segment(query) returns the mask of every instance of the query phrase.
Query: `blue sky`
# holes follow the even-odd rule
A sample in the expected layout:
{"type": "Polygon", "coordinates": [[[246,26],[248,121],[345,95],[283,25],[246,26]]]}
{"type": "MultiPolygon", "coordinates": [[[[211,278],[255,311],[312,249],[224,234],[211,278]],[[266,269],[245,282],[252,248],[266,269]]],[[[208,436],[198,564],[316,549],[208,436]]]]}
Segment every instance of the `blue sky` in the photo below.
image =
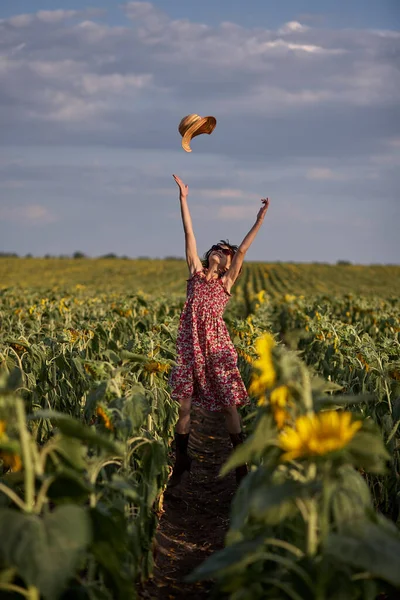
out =
{"type": "MultiPolygon", "coordinates": [[[[156,0],[153,5],[167,12],[172,19],[189,19],[193,21],[217,25],[222,21],[231,21],[250,27],[264,27],[279,26],[284,22],[301,19],[316,23],[321,26],[362,28],[366,27],[395,29],[400,23],[400,3],[396,0],[335,0],[283,0],[279,3],[274,0],[204,0],[198,2],[192,0],[156,0]]],[[[0,7],[0,19],[23,13],[29,13],[41,10],[102,8],[107,12],[107,22],[114,24],[122,24],[126,22],[125,14],[118,8],[122,3],[105,0],[14,0],[4,1],[0,7]]]]}
{"type": "Polygon", "coordinates": [[[0,4],[0,252],[71,254],[78,249],[94,257],[109,252],[131,256],[184,256],[177,190],[170,174],[177,173],[190,185],[189,200],[200,253],[223,237],[239,243],[253,223],[262,197],[271,196],[271,206],[263,227],[247,256],[253,260],[335,261],[342,258],[361,263],[399,263],[399,252],[400,80],[398,67],[400,54],[400,3],[395,0],[317,0],[188,2],[183,0],[117,3],[100,0],[22,0],[0,4]],[[212,135],[193,139],[191,155],[182,151],[177,127],[181,118],[190,112],[217,117],[217,126],[212,135]]]}

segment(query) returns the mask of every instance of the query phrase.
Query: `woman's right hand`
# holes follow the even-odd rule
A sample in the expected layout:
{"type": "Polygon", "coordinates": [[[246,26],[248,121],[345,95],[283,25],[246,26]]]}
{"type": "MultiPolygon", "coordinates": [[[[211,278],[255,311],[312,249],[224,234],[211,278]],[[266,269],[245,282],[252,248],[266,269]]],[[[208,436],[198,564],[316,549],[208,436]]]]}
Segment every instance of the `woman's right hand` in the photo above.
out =
{"type": "Polygon", "coordinates": [[[185,185],[183,182],[177,175],[173,174],[173,177],[175,181],[180,189],[180,193],[181,197],[187,197],[189,188],[188,189],[188,185],[185,185]]]}

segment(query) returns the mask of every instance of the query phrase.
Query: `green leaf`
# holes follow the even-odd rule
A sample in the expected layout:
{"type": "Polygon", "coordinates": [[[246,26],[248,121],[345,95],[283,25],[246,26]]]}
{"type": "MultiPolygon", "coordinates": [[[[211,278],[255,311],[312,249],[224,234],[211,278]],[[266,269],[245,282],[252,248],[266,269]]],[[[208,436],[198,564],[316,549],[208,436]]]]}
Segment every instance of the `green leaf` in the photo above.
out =
{"type": "Polygon", "coordinates": [[[326,552],[340,562],[369,573],[374,577],[385,580],[396,587],[400,587],[400,571],[399,567],[400,545],[400,534],[396,531],[390,531],[378,524],[365,521],[359,528],[356,534],[347,535],[343,534],[331,534],[327,541],[326,552]]]}
{"type": "Polygon", "coordinates": [[[393,400],[392,401],[392,416],[394,421],[396,422],[400,420],[400,397],[398,397],[393,400]]]}
{"type": "Polygon", "coordinates": [[[332,492],[331,501],[331,505],[333,517],[340,530],[344,528],[347,530],[355,523],[361,519],[366,519],[366,514],[368,509],[372,508],[372,501],[369,487],[361,475],[351,465],[344,465],[338,471],[338,479],[332,492]]]}
{"type": "Polygon", "coordinates": [[[107,484],[107,488],[117,491],[123,494],[127,498],[131,501],[135,502],[135,504],[140,505],[141,503],[141,498],[139,494],[137,489],[137,485],[132,484],[123,477],[115,473],[112,477],[112,481],[107,484]]]}
{"type": "Polygon", "coordinates": [[[56,452],[70,465],[75,469],[79,471],[82,471],[86,469],[86,449],[81,440],[76,439],[59,434],[57,434],[46,443],[43,449],[47,449],[49,447],[56,452]]]}
{"type": "Polygon", "coordinates": [[[82,553],[90,543],[92,535],[90,517],[85,509],[74,505],[64,505],[55,509],[52,513],[46,515],[42,518],[38,516],[20,513],[10,509],[0,509],[0,550],[7,563],[16,568],[20,577],[25,581],[26,585],[37,587],[46,600],[57,600],[65,588],[68,581],[73,575],[79,563],[82,553]]]}
{"type": "Polygon", "coordinates": [[[267,415],[263,415],[260,419],[256,427],[254,432],[244,443],[239,445],[231,455],[221,469],[220,475],[224,476],[234,468],[238,466],[251,461],[255,456],[259,455],[269,446],[273,445],[276,439],[276,429],[273,424],[271,416],[267,415]]]}
{"type": "Polygon", "coordinates": [[[213,578],[217,575],[225,574],[228,571],[239,570],[244,568],[249,564],[255,561],[258,556],[262,557],[264,550],[264,537],[261,536],[253,540],[247,540],[239,542],[214,553],[207,559],[188,576],[184,580],[188,582],[196,582],[213,578]]]}
{"type": "Polygon", "coordinates": [[[355,466],[361,467],[371,473],[386,473],[386,463],[390,458],[380,434],[376,425],[371,424],[371,426],[364,420],[363,426],[349,443],[345,450],[352,456],[355,466]]]}
{"type": "Polygon", "coordinates": [[[20,387],[22,384],[22,374],[21,369],[17,365],[10,373],[4,382],[5,384],[4,389],[2,385],[1,387],[5,390],[3,391],[13,391],[20,387]]]}
{"type": "Polygon", "coordinates": [[[84,410],[84,415],[86,420],[89,421],[94,414],[98,403],[101,402],[106,394],[108,386],[108,381],[103,381],[96,387],[90,391],[86,399],[84,410]]]}
{"type": "Polygon", "coordinates": [[[72,358],[72,362],[75,366],[79,374],[84,381],[86,381],[87,377],[87,374],[84,369],[82,360],[78,358],[74,357],[72,358]]]}
{"type": "Polygon", "coordinates": [[[305,483],[290,480],[274,486],[270,481],[263,484],[253,491],[250,502],[250,511],[252,516],[259,520],[263,520],[268,523],[268,515],[272,508],[278,507],[283,504],[282,510],[277,514],[274,510],[273,523],[275,524],[286,518],[291,511],[290,509],[293,504],[293,500],[297,498],[307,498],[311,496],[321,489],[321,485],[317,482],[305,483]]]}
{"type": "Polygon", "coordinates": [[[112,454],[121,454],[122,452],[117,443],[112,441],[106,437],[99,434],[94,431],[89,427],[81,423],[77,420],[70,416],[65,414],[50,410],[41,410],[36,412],[28,417],[29,420],[50,419],[59,430],[65,435],[69,437],[79,439],[90,445],[94,445],[102,448],[112,454]]]}
{"type": "Polygon", "coordinates": [[[149,358],[145,355],[133,353],[129,351],[125,350],[122,350],[120,354],[120,358],[125,362],[138,363],[144,363],[148,362],[149,358]]]}
{"type": "Polygon", "coordinates": [[[104,354],[105,357],[111,362],[117,365],[121,362],[120,356],[113,350],[112,349],[108,349],[104,354]]]}
{"type": "Polygon", "coordinates": [[[132,597],[132,585],[133,573],[126,572],[126,569],[122,568],[123,564],[128,562],[129,554],[127,532],[127,524],[123,514],[115,509],[109,509],[99,502],[97,506],[90,511],[94,538],[90,550],[102,570],[107,586],[114,592],[112,597],[128,599],[132,597]]]}
{"type": "Polygon", "coordinates": [[[352,405],[371,402],[375,400],[375,396],[371,394],[360,394],[356,396],[339,395],[325,396],[317,397],[313,399],[314,409],[318,411],[325,407],[334,408],[341,408],[344,406],[350,406],[352,405]]]}
{"type": "Polygon", "coordinates": [[[123,411],[124,415],[129,418],[131,425],[131,433],[138,432],[142,426],[148,414],[150,414],[151,408],[150,403],[146,396],[144,388],[140,386],[135,386],[128,397],[125,401],[123,411]]]}
{"type": "Polygon", "coordinates": [[[87,501],[89,494],[94,490],[80,478],[71,470],[63,470],[57,477],[56,479],[50,486],[47,494],[49,499],[57,505],[74,503],[81,504],[87,501]]]}
{"type": "Polygon", "coordinates": [[[342,386],[330,381],[326,381],[326,380],[318,376],[314,376],[311,381],[311,388],[313,392],[318,392],[323,393],[342,390],[344,386],[342,386]]]}
{"type": "MultiPolygon", "coordinates": [[[[230,529],[227,535],[229,540],[238,541],[238,533],[245,523],[249,514],[249,506],[252,496],[253,491],[265,482],[270,481],[271,475],[271,471],[262,466],[249,472],[240,485],[233,499],[231,507],[231,516],[230,529]]],[[[230,541],[226,544],[230,546],[230,541]]]]}

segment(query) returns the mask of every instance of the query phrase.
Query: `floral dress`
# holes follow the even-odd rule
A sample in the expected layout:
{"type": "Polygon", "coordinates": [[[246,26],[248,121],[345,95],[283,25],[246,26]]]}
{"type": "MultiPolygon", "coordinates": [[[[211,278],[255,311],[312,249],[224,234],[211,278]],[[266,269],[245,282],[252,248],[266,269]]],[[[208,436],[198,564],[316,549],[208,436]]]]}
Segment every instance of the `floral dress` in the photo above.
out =
{"type": "Polygon", "coordinates": [[[223,313],[230,296],[220,278],[207,281],[205,277],[205,271],[198,271],[188,280],[186,301],[181,314],[177,340],[177,364],[172,371],[169,380],[172,397],[177,400],[192,397],[192,404],[210,411],[221,411],[223,407],[248,403],[248,395],[237,366],[237,354],[223,318],[223,313]]]}

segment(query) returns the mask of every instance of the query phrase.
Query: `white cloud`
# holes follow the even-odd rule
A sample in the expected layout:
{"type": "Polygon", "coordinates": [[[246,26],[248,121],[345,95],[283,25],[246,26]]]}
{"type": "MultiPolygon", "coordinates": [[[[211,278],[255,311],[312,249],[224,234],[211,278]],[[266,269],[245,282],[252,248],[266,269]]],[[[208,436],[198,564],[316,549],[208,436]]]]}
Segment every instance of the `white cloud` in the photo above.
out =
{"type": "Polygon", "coordinates": [[[82,10],[66,10],[62,9],[50,10],[40,10],[35,13],[30,13],[15,15],[7,19],[0,20],[0,24],[3,23],[8,24],[16,28],[23,28],[34,23],[57,24],[69,19],[87,16],[99,16],[104,14],[104,9],[94,8],[89,8],[82,10]]]}
{"type": "Polygon", "coordinates": [[[309,29],[307,26],[303,25],[297,21],[292,21],[285,23],[282,27],[278,29],[278,33],[282,34],[286,34],[296,32],[304,32],[308,30],[309,29]]]}
{"type": "Polygon", "coordinates": [[[373,165],[385,168],[388,167],[400,167],[400,152],[393,152],[391,153],[383,153],[370,156],[370,161],[373,165]]]}
{"type": "Polygon", "coordinates": [[[83,128],[92,127],[96,118],[99,132],[113,130],[121,136],[126,130],[127,118],[143,122],[142,114],[145,107],[172,113],[200,112],[203,106],[231,119],[245,120],[247,116],[265,119],[293,114],[314,108],[379,107],[396,104],[399,94],[398,72],[392,56],[400,39],[381,31],[338,31],[306,26],[294,19],[276,30],[247,28],[234,23],[225,22],[215,26],[171,18],[149,2],[130,2],[122,6],[131,23],[124,27],[94,22],[87,17],[97,11],[43,10],[33,14],[15,16],[0,22],[0,29],[4,50],[0,65],[0,85],[6,98],[4,116],[11,129],[11,119],[29,124],[44,120],[67,126],[72,122],[81,122],[83,128]]]}
{"type": "Polygon", "coordinates": [[[13,56],[22,50],[26,47],[26,43],[22,42],[21,43],[14,47],[10,48],[9,53],[8,51],[8,56],[13,56]]]}
{"type": "Polygon", "coordinates": [[[57,221],[57,217],[47,208],[38,204],[34,204],[25,206],[0,207],[0,217],[5,221],[12,223],[21,223],[25,225],[30,225],[34,226],[39,225],[45,225],[53,223],[57,221]]]}
{"type": "Polygon", "coordinates": [[[130,21],[123,27],[88,19],[90,11],[53,10],[15,16],[0,22],[0,34],[4,51],[0,61],[0,113],[1,143],[60,143],[134,147],[150,150],[179,149],[180,140],[176,130],[180,118],[187,113],[216,114],[218,125],[215,135],[196,138],[195,151],[241,156],[262,155],[265,161],[281,155],[310,156],[350,154],[355,151],[368,152],[368,147],[386,135],[399,103],[398,71],[394,57],[400,50],[400,38],[381,31],[332,30],[317,26],[309,27],[294,19],[277,29],[249,28],[236,23],[224,22],[216,26],[172,18],[149,2],[129,2],[122,7],[130,21]],[[393,116],[382,118],[383,110],[392,110],[393,116]]]}
{"type": "Polygon", "coordinates": [[[26,27],[30,24],[31,24],[34,19],[34,15],[28,14],[20,14],[22,15],[17,15],[2,21],[8,23],[14,27],[18,28],[21,27],[26,27]]]}
{"type": "Polygon", "coordinates": [[[334,173],[330,168],[317,167],[309,169],[306,173],[306,178],[310,180],[334,180],[338,178],[338,174],[334,173]]]}
{"type": "Polygon", "coordinates": [[[83,13],[75,10],[67,10],[59,9],[57,10],[41,10],[37,12],[35,16],[36,16],[38,20],[47,23],[57,23],[62,21],[76,16],[83,13]]]}
{"type": "Polygon", "coordinates": [[[233,206],[229,205],[225,205],[218,208],[217,214],[217,218],[219,219],[240,221],[254,217],[254,213],[248,205],[239,205],[233,206]]]}
{"type": "Polygon", "coordinates": [[[344,49],[336,48],[325,48],[321,46],[310,44],[304,44],[289,42],[279,38],[272,41],[265,42],[257,47],[260,54],[263,54],[270,49],[281,49],[285,51],[290,50],[302,51],[308,53],[343,54],[346,52],[344,49]]]}
{"type": "Polygon", "coordinates": [[[225,199],[227,198],[232,199],[242,199],[248,197],[247,193],[241,190],[237,189],[223,188],[225,189],[207,189],[199,190],[196,194],[204,198],[219,199],[225,199]]]}
{"type": "Polygon", "coordinates": [[[399,148],[400,150],[400,137],[396,137],[398,138],[393,138],[388,140],[388,144],[396,149],[399,148]]]}
{"type": "Polygon", "coordinates": [[[60,91],[45,91],[43,96],[47,101],[48,106],[50,110],[46,113],[38,113],[33,110],[29,113],[33,117],[38,117],[43,120],[64,123],[62,124],[81,123],[90,120],[94,120],[101,115],[102,112],[106,107],[105,103],[100,100],[90,102],[86,99],[77,97],[71,93],[60,91]]]}
{"type": "Polygon", "coordinates": [[[334,169],[327,167],[312,167],[307,169],[305,173],[305,179],[311,181],[317,181],[344,182],[374,180],[379,178],[379,173],[368,164],[366,165],[358,165],[356,169],[352,166],[341,166],[334,169]]]}
{"type": "Polygon", "coordinates": [[[124,91],[128,88],[141,89],[150,85],[152,81],[152,74],[136,75],[123,75],[116,73],[109,75],[105,75],[87,74],[82,77],[82,85],[84,92],[90,95],[94,95],[100,92],[116,93],[120,93],[124,91]]]}

